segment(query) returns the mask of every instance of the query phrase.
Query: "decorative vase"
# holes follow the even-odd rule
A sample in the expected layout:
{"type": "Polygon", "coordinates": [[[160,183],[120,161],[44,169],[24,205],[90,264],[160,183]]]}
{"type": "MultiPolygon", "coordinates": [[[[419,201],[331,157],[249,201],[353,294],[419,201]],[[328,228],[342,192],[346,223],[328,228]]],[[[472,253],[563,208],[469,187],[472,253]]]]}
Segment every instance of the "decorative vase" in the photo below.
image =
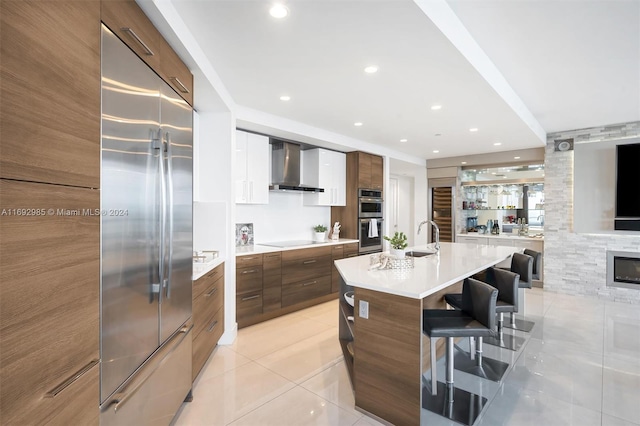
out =
{"type": "Polygon", "coordinates": [[[314,232],[314,241],[322,242],[325,241],[325,232],[314,232]]]}
{"type": "Polygon", "coordinates": [[[395,257],[399,259],[404,259],[405,257],[405,249],[397,249],[391,248],[390,250],[390,254],[395,257]]]}

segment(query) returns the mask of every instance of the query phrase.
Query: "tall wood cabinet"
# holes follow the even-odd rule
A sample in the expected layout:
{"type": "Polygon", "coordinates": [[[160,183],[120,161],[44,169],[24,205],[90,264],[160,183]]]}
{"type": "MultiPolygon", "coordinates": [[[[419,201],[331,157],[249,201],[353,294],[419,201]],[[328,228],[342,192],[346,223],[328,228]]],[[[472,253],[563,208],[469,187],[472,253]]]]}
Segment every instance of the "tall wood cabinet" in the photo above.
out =
{"type": "MultiPolygon", "coordinates": [[[[104,19],[129,19],[127,26],[136,31],[141,20],[151,24],[134,1],[22,0],[1,0],[0,5],[0,192],[0,389],[0,424],[52,424],[97,425],[99,420],[99,329],[100,253],[100,216],[95,214],[100,209],[101,31],[101,5],[104,19]]],[[[162,37],[155,41],[157,30],[148,28],[135,33],[140,37],[155,34],[145,43],[159,54],[154,69],[191,103],[192,79],[188,71],[162,37]]]]}
{"type": "Polygon", "coordinates": [[[93,1],[22,1],[2,0],[0,4],[0,78],[3,84],[0,99],[0,325],[0,409],[2,424],[98,424],[99,382],[99,288],[100,220],[98,215],[88,215],[100,208],[100,3],[93,1]]]}

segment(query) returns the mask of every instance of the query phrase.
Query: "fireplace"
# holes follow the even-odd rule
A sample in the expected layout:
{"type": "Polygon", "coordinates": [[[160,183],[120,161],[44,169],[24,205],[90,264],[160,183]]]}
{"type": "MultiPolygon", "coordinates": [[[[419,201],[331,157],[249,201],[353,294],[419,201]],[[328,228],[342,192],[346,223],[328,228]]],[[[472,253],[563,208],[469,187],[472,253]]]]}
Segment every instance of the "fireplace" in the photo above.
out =
{"type": "Polygon", "coordinates": [[[640,290],[640,252],[625,252],[607,251],[607,286],[628,288],[640,290]]]}

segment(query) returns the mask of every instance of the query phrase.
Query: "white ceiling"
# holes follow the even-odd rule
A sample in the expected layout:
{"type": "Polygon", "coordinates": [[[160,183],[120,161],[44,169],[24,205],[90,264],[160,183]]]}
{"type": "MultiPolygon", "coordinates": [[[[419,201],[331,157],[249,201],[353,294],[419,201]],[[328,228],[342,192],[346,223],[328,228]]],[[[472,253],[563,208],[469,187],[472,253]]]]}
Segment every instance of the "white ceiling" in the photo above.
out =
{"type": "MultiPolygon", "coordinates": [[[[423,158],[437,158],[543,146],[540,134],[535,132],[459,51],[412,0],[287,0],[290,16],[278,21],[268,15],[269,2],[248,0],[173,0],[173,5],[219,75],[236,104],[423,158]],[[376,74],[364,74],[364,67],[374,64],[380,68],[376,74]],[[289,103],[278,100],[284,94],[291,96],[289,103]],[[443,106],[438,112],[430,109],[435,103],[443,106]],[[479,132],[469,133],[470,127],[477,127],[479,132]],[[360,128],[352,124],[357,121],[364,123],[360,128]]],[[[449,3],[453,11],[546,131],[565,130],[640,119],[640,3],[636,1],[454,1],[449,3]]]]}

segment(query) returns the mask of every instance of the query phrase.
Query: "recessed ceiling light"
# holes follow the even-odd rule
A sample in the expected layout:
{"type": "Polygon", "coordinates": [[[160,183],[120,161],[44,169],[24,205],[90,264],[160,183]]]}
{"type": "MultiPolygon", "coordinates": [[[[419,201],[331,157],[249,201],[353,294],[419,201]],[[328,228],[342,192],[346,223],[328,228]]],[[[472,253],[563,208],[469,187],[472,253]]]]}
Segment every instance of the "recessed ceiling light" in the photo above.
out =
{"type": "Polygon", "coordinates": [[[463,164],[463,165],[468,163],[466,161],[462,161],[461,164],[463,164]]]}
{"type": "Polygon", "coordinates": [[[478,128],[470,128],[469,131],[472,132],[477,132],[478,130],[478,128]]]}
{"type": "Polygon", "coordinates": [[[363,70],[367,73],[371,73],[369,74],[376,73],[378,71],[378,67],[374,65],[370,65],[372,66],[368,66],[363,70]]]}
{"type": "Polygon", "coordinates": [[[400,139],[400,142],[407,142],[407,139],[400,139]]]}
{"type": "Polygon", "coordinates": [[[433,150],[433,153],[439,153],[439,150],[433,150]]]}
{"type": "Polygon", "coordinates": [[[275,18],[280,19],[285,17],[288,16],[289,11],[287,7],[282,4],[277,3],[272,6],[269,11],[270,15],[275,18]]]}
{"type": "Polygon", "coordinates": [[[503,179],[506,179],[507,177],[508,176],[503,176],[503,179]]]}
{"type": "Polygon", "coordinates": [[[502,144],[499,142],[497,142],[492,145],[496,146],[500,146],[502,144]]]}
{"type": "Polygon", "coordinates": [[[356,122],[355,121],[354,126],[358,126],[357,127],[364,125],[363,124],[362,122],[356,122]]]}
{"type": "Polygon", "coordinates": [[[515,156],[514,159],[519,159],[522,157],[519,156],[515,156]]]}
{"type": "Polygon", "coordinates": [[[496,172],[492,172],[492,175],[496,175],[497,173],[496,172]]]}
{"type": "Polygon", "coordinates": [[[442,135],[440,133],[436,133],[435,136],[438,137],[442,135]]]}
{"type": "Polygon", "coordinates": [[[285,96],[280,96],[279,100],[280,99],[282,101],[289,101],[291,99],[290,96],[283,95],[285,96]]]}
{"type": "Polygon", "coordinates": [[[431,108],[431,110],[439,110],[443,107],[440,105],[432,105],[431,108]]]}

